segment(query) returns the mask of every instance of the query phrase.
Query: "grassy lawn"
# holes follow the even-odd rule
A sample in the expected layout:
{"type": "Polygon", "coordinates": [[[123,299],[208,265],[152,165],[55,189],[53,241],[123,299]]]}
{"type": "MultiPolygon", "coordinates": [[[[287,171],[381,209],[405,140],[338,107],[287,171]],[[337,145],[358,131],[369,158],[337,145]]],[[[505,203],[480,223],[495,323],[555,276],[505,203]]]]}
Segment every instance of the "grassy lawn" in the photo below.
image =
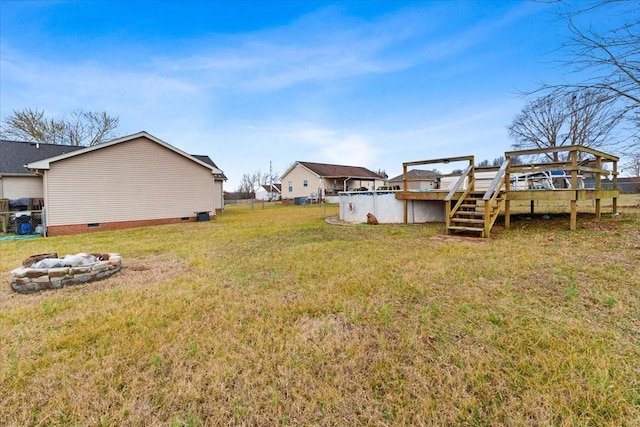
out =
{"type": "MultiPolygon", "coordinates": [[[[622,196],[619,216],[612,217],[605,202],[600,223],[587,213],[578,215],[578,231],[570,232],[568,218],[558,206],[536,206],[536,213],[554,213],[549,220],[527,215],[529,203],[520,206],[523,216],[513,221],[511,230],[495,227],[490,240],[443,236],[443,224],[414,225],[344,226],[327,224],[323,218],[338,215],[338,206],[231,206],[214,221],[51,238],[0,242],[0,270],[4,277],[0,292],[0,426],[55,425],[155,426],[244,425],[495,425],[622,426],[640,425],[640,197],[622,196]],[[55,251],[62,255],[80,252],[120,252],[123,257],[123,270],[105,281],[28,295],[16,294],[9,288],[9,272],[32,254],[55,251]]],[[[589,201],[580,210],[593,212],[589,201]]]]}

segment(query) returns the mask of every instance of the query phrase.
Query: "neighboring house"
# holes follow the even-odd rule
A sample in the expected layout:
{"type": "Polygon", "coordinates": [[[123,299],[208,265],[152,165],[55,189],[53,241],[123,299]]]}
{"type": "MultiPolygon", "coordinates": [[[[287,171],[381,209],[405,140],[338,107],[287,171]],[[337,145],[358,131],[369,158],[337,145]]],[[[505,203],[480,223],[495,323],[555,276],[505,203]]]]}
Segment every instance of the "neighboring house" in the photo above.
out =
{"type": "Polygon", "coordinates": [[[337,194],[342,191],[367,190],[374,190],[377,186],[384,185],[384,178],[377,174],[363,167],[338,165],[296,161],[282,176],[282,199],[292,199],[298,197],[323,197],[337,194]]]}
{"type": "MultiPolygon", "coordinates": [[[[414,190],[439,189],[439,185],[442,175],[438,172],[434,170],[429,170],[414,169],[407,171],[407,190],[414,190]]],[[[400,189],[403,189],[404,176],[402,174],[389,180],[388,182],[390,186],[400,185],[400,189]]]]}
{"type": "MultiPolygon", "coordinates": [[[[47,235],[58,235],[196,220],[203,215],[197,213],[214,213],[223,209],[223,183],[226,178],[221,170],[206,156],[196,156],[190,155],[145,132],[144,131],[91,147],[77,147],[59,146],[68,152],[49,153],[44,157],[27,159],[25,176],[40,178],[41,191],[38,195],[35,189],[25,192],[14,186],[7,188],[3,181],[5,198],[44,197],[47,235]]],[[[0,169],[0,175],[5,181],[5,173],[0,169]]],[[[4,167],[4,146],[1,158],[4,167]]],[[[21,143],[26,151],[29,144],[21,143]]],[[[36,149],[42,149],[45,144],[40,144],[36,149]]],[[[11,161],[18,162],[14,156],[11,161]]]]}
{"type": "Polygon", "coordinates": [[[260,187],[255,193],[255,199],[262,201],[272,201],[281,199],[281,184],[265,184],[260,187]]]}
{"type": "Polygon", "coordinates": [[[58,145],[37,143],[0,140],[0,199],[16,200],[38,198],[43,198],[43,181],[41,176],[26,168],[26,164],[36,161],[72,152],[84,148],[80,146],[58,145]]]}

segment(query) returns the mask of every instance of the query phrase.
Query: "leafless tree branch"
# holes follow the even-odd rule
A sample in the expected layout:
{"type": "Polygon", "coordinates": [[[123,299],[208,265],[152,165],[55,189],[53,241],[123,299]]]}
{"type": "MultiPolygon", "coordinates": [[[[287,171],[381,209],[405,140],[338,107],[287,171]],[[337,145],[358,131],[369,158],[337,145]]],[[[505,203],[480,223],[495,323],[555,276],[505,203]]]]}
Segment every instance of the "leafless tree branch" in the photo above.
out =
{"type": "Polygon", "coordinates": [[[3,124],[0,128],[0,134],[1,138],[33,142],[63,145],[72,145],[76,146],[95,145],[115,137],[115,131],[119,125],[119,119],[104,112],[95,112],[78,110],[58,118],[46,118],[44,112],[37,109],[26,108],[20,111],[14,110],[13,114],[5,119],[3,124]]]}

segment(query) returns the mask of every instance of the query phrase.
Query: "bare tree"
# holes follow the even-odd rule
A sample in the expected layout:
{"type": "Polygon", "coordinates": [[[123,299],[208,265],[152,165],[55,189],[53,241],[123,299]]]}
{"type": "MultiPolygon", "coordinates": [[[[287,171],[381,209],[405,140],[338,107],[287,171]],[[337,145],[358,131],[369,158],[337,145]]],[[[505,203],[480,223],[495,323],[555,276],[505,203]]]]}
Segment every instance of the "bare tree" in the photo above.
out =
{"type": "Polygon", "coordinates": [[[110,116],[105,112],[78,111],[78,110],[71,113],[64,121],[67,130],[68,138],[70,145],[88,145],[92,146],[108,140],[113,136],[113,131],[119,126],[119,118],[110,116]]]}
{"type": "Polygon", "coordinates": [[[585,80],[579,82],[543,85],[545,88],[566,90],[588,89],[599,89],[606,92],[611,96],[628,102],[627,107],[634,110],[640,109],[640,3],[632,1],[599,0],[587,3],[571,3],[564,1],[557,2],[563,6],[558,12],[558,16],[566,21],[571,34],[561,47],[562,59],[559,63],[573,74],[586,75],[581,72],[587,71],[585,80]],[[591,25],[587,28],[582,28],[576,21],[581,17],[590,14],[597,14],[601,16],[624,16],[624,22],[619,26],[599,32],[591,25]]]}
{"type": "Polygon", "coordinates": [[[255,197],[255,192],[263,185],[279,183],[279,178],[277,172],[264,173],[260,170],[250,173],[246,173],[242,175],[240,184],[237,190],[238,193],[241,193],[243,198],[251,198],[255,197]]]}
{"type": "MultiPolygon", "coordinates": [[[[528,103],[516,117],[508,128],[511,138],[516,142],[512,145],[517,149],[558,147],[568,145],[580,145],[596,149],[603,147],[615,148],[616,143],[608,138],[624,117],[625,111],[619,108],[615,98],[607,95],[604,91],[596,89],[581,89],[583,90],[568,92],[556,91],[528,103]]],[[[558,162],[559,154],[555,152],[545,155],[549,160],[558,162]]]]}
{"type": "Polygon", "coordinates": [[[279,183],[280,179],[278,172],[272,171],[263,173],[259,170],[253,174],[256,176],[256,182],[257,180],[258,184],[263,185],[279,183]]]}
{"type": "MultiPolygon", "coordinates": [[[[555,2],[559,6],[556,12],[557,16],[566,22],[570,35],[559,48],[559,65],[566,70],[572,81],[557,83],[543,83],[533,94],[548,93],[552,94],[581,92],[589,90],[612,99],[635,128],[632,132],[637,135],[640,123],[632,119],[640,110],[640,3],[636,1],[624,1],[596,0],[588,2],[572,2],[561,0],[555,2]],[[592,24],[589,16],[611,16],[622,17],[623,22],[619,25],[607,28],[599,28],[592,24]]],[[[640,153],[640,145],[634,137],[620,144],[618,150],[621,154],[634,155],[640,153]]],[[[616,19],[608,22],[621,22],[616,19]]]]}
{"type": "Polygon", "coordinates": [[[632,158],[627,162],[622,164],[622,169],[626,170],[631,176],[640,177],[640,155],[638,155],[633,158],[632,158]]]}
{"type": "Polygon", "coordinates": [[[0,128],[0,134],[2,138],[51,144],[80,146],[95,145],[115,137],[115,131],[119,125],[119,118],[109,115],[105,112],[97,112],[77,110],[67,115],[56,118],[47,118],[44,112],[37,109],[26,108],[20,111],[14,110],[13,114],[5,119],[3,124],[0,128]]]}
{"type": "Polygon", "coordinates": [[[249,174],[243,174],[241,178],[240,184],[236,192],[240,194],[242,198],[255,198],[256,183],[256,179],[255,175],[249,174]]]}

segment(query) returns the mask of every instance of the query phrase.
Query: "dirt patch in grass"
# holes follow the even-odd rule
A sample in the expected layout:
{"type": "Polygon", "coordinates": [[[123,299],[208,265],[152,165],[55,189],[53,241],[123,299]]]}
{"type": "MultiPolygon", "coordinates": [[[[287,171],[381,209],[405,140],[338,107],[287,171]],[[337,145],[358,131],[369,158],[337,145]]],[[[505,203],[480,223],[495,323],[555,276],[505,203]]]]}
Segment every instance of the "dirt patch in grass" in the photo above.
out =
{"type": "Polygon", "coordinates": [[[450,235],[443,234],[439,235],[432,236],[432,240],[442,242],[468,243],[469,244],[485,244],[491,241],[488,239],[484,239],[479,237],[460,235],[450,235]]]}
{"type": "Polygon", "coordinates": [[[349,322],[342,315],[332,314],[328,314],[321,317],[310,317],[306,315],[300,318],[296,323],[302,338],[307,341],[316,342],[327,340],[335,340],[340,341],[347,340],[353,337],[355,333],[355,326],[349,322]]]}

